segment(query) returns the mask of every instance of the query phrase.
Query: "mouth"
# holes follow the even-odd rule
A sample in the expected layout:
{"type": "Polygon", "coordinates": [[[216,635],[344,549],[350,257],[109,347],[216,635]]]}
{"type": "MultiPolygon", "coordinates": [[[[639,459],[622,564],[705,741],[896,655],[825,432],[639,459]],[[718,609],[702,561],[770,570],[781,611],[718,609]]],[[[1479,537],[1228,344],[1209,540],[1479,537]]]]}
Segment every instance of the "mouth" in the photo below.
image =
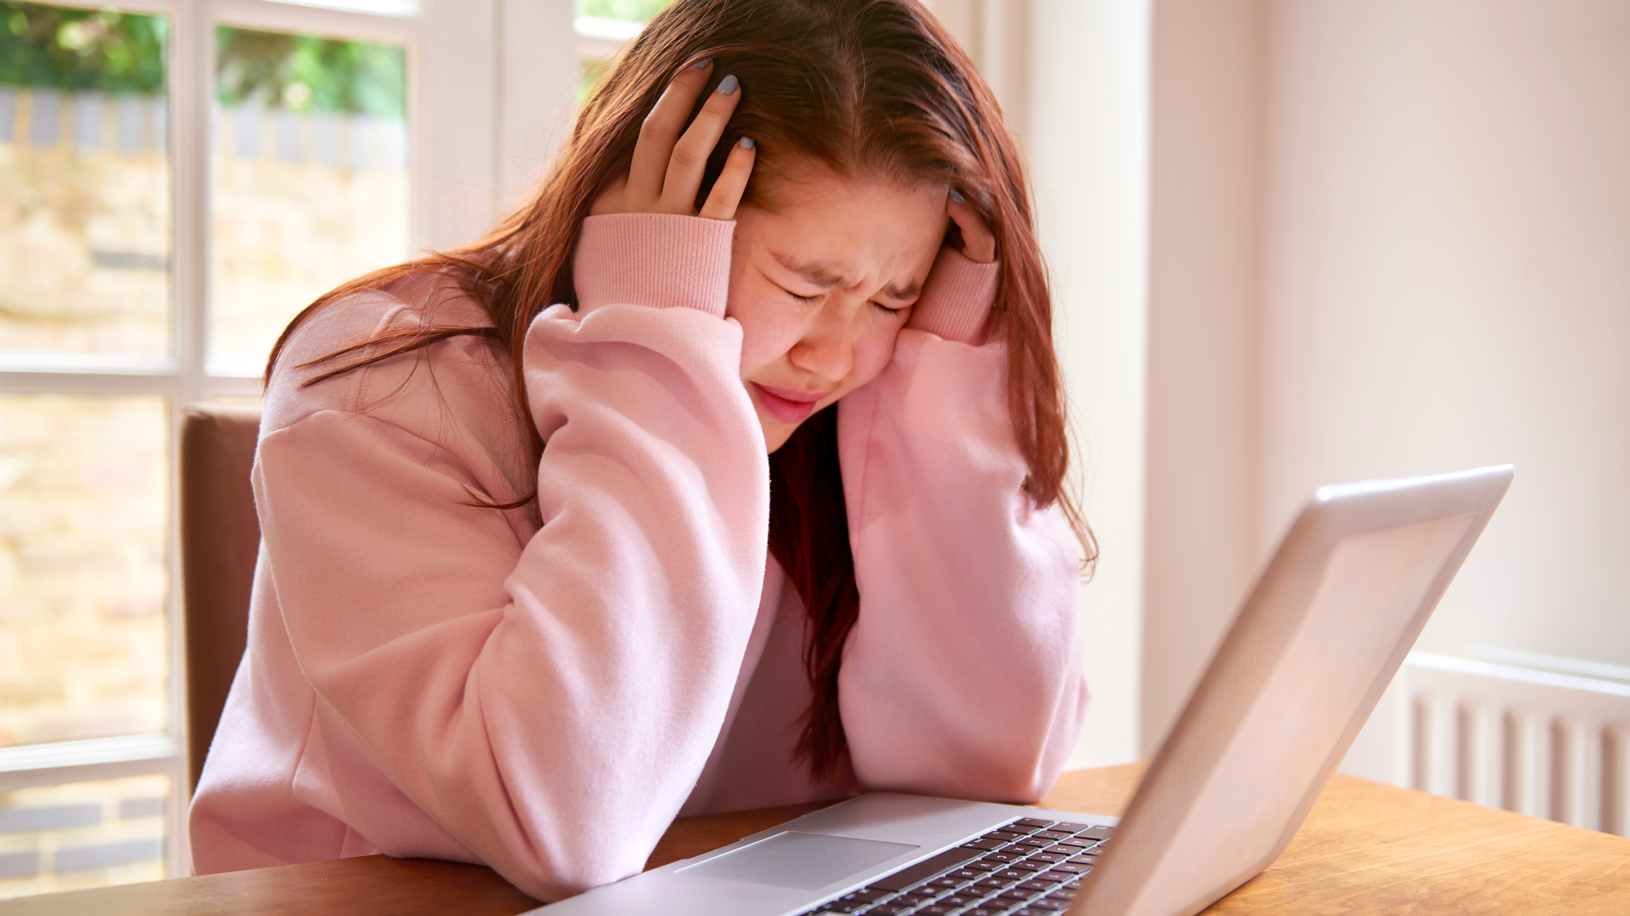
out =
{"type": "Polygon", "coordinates": [[[749,382],[756,400],[766,413],[783,422],[796,424],[806,419],[825,395],[818,393],[807,393],[791,390],[767,387],[753,382],[749,382]]]}

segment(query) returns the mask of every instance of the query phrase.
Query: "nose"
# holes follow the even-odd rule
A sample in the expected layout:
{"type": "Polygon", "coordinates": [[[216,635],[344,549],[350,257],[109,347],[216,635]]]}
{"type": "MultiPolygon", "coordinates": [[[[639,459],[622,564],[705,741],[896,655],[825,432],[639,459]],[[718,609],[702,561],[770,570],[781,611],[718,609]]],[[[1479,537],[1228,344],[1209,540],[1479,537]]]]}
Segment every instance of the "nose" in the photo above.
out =
{"type": "Polygon", "coordinates": [[[789,351],[789,359],[796,366],[819,377],[826,382],[835,384],[847,377],[854,365],[854,350],[860,331],[856,310],[852,306],[836,302],[829,299],[805,329],[803,334],[789,351]]]}

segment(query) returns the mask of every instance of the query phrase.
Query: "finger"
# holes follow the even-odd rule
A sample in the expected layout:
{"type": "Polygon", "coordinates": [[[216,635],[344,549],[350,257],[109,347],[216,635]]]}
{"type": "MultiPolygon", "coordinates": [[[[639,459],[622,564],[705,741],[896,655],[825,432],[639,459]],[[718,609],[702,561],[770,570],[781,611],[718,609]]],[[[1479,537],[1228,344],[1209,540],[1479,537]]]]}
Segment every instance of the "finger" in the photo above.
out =
{"type": "Polygon", "coordinates": [[[963,199],[961,194],[952,189],[947,201],[947,213],[960,229],[963,240],[962,254],[970,260],[982,263],[989,263],[995,260],[995,237],[984,220],[974,208],[963,199]]]}
{"type": "Polygon", "coordinates": [[[755,144],[750,138],[742,137],[730,150],[723,168],[699,214],[706,218],[722,220],[733,219],[751,172],[756,156],[755,144]]]}
{"type": "Polygon", "coordinates": [[[698,95],[705,89],[712,69],[712,59],[704,59],[684,69],[672,80],[642,124],[632,159],[626,200],[633,206],[641,207],[654,203],[660,198],[664,177],[675,145],[698,95]]]}
{"type": "Polygon", "coordinates": [[[703,105],[693,122],[674,146],[663,181],[660,211],[689,214],[695,212],[694,203],[704,175],[708,157],[723,135],[725,128],[741,97],[741,90],[737,78],[733,74],[725,76],[703,105]]]}

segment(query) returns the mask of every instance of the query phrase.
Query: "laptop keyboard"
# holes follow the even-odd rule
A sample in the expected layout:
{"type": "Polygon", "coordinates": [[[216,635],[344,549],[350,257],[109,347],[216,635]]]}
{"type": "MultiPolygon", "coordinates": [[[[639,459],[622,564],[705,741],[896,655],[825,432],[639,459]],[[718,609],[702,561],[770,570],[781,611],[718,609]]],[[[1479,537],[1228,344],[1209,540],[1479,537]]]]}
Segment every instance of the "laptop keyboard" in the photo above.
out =
{"type": "Polygon", "coordinates": [[[805,912],[809,914],[841,913],[881,916],[1051,916],[1070,907],[1082,877],[1089,873],[1115,828],[1028,818],[1018,819],[939,854],[873,881],[866,887],[805,912]]]}

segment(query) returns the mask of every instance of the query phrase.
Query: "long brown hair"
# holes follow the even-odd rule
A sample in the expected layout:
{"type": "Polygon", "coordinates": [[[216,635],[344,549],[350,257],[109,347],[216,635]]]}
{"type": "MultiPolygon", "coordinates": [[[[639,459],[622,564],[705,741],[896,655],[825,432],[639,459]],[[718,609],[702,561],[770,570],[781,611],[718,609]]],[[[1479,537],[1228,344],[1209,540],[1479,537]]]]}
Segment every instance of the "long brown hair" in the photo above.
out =
{"type": "MultiPolygon", "coordinates": [[[[843,176],[888,178],[908,185],[933,184],[958,189],[994,230],[1001,263],[996,303],[1009,354],[1008,401],[1016,441],[1029,466],[1023,489],[1038,508],[1057,505],[1078,535],[1089,564],[1097,558],[1091,532],[1064,486],[1069,454],[1060,374],[1053,346],[1051,298],[1033,223],[1024,166],[994,96],[963,51],[918,0],[676,0],[645,27],[584,107],[553,169],[532,199],[476,244],[372,273],[329,292],[298,315],[274,346],[267,368],[268,380],[292,332],[314,311],[350,293],[375,288],[420,270],[445,273],[488,312],[492,327],[428,327],[384,334],[318,361],[353,356],[306,385],[458,335],[478,334],[498,340],[510,354],[516,415],[540,455],[544,444],[531,424],[522,374],[522,343],[531,320],[550,303],[575,303],[571,257],[583,222],[598,191],[628,168],[643,120],[675,72],[700,58],[714,58],[713,79],[734,73],[743,85],[741,101],[713,156],[697,202],[704,200],[730,146],[742,135],[754,139],[759,154],[744,202],[774,207],[774,177],[792,160],[814,160],[843,176]]],[[[810,418],[772,458],[770,549],[809,611],[805,659],[813,694],[797,750],[816,778],[830,777],[847,748],[837,705],[842,648],[858,616],[859,604],[837,461],[835,409],[810,418]]],[[[525,505],[535,493],[504,505],[525,505]]]]}

